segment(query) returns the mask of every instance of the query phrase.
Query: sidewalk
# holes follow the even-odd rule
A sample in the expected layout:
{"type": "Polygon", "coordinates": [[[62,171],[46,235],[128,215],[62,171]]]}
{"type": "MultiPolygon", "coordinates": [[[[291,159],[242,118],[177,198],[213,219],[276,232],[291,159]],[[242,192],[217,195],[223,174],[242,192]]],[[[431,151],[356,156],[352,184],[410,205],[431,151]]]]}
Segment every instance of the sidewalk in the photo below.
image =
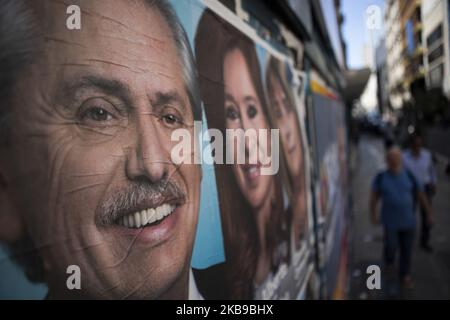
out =
{"type": "Polygon", "coordinates": [[[376,173],[384,167],[384,148],[381,140],[367,136],[363,136],[357,149],[357,163],[352,182],[353,196],[353,219],[350,232],[350,274],[349,299],[450,299],[450,180],[444,173],[445,163],[438,163],[437,168],[439,181],[438,186],[438,193],[433,202],[433,209],[435,220],[435,226],[432,232],[432,244],[435,253],[429,254],[422,251],[417,243],[417,232],[413,263],[413,275],[416,287],[412,290],[403,292],[399,289],[396,279],[388,281],[382,274],[382,289],[371,291],[367,289],[366,284],[367,277],[366,270],[369,265],[379,265],[382,269],[382,227],[373,227],[370,222],[368,207],[371,182],[376,173]]]}

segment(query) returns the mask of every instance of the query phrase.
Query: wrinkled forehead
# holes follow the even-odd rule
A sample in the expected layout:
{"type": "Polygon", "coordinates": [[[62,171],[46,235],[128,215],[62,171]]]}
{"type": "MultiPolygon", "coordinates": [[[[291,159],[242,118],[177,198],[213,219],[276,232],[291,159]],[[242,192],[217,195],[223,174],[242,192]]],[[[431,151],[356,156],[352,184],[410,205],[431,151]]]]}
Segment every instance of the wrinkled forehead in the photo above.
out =
{"type": "Polygon", "coordinates": [[[157,5],[151,3],[155,1],[141,0],[81,0],[68,2],[59,0],[38,0],[31,3],[38,16],[41,25],[47,35],[61,36],[67,39],[73,39],[86,38],[87,35],[106,36],[111,36],[115,35],[119,38],[124,35],[131,36],[138,42],[142,44],[149,44],[157,45],[160,40],[171,36],[171,32],[160,13],[157,5]],[[68,24],[73,13],[70,9],[74,5],[80,8],[80,14],[81,28],[78,30],[71,30],[68,24]]]}
{"type": "Polygon", "coordinates": [[[46,67],[50,68],[49,72],[56,73],[55,68],[68,68],[72,67],[87,68],[95,68],[105,71],[111,70],[140,75],[144,74],[171,78],[176,77],[180,68],[172,33],[168,24],[155,5],[151,5],[151,1],[139,0],[130,1],[122,0],[99,0],[93,1],[83,0],[74,2],[80,7],[81,29],[69,29],[67,24],[72,14],[66,11],[72,3],[56,0],[34,2],[33,5],[37,11],[40,22],[44,44],[43,48],[46,67]]]}

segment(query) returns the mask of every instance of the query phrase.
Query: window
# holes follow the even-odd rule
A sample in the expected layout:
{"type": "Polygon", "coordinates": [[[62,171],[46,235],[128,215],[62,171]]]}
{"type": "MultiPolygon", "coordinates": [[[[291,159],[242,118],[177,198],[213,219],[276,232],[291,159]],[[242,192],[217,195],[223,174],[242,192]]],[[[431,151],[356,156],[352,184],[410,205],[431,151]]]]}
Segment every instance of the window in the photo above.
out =
{"type": "Polygon", "coordinates": [[[406,35],[406,44],[407,44],[406,48],[406,52],[408,56],[412,56],[415,51],[416,47],[415,40],[414,32],[414,28],[413,21],[411,20],[409,20],[406,25],[406,31],[405,29],[406,35]]]}
{"type": "Polygon", "coordinates": [[[442,85],[443,75],[443,64],[440,64],[440,65],[430,71],[429,75],[430,87],[439,87],[442,85]]]}
{"type": "Polygon", "coordinates": [[[428,63],[431,64],[438,59],[442,57],[444,53],[444,49],[442,44],[437,48],[432,51],[432,52],[428,54],[428,63]]]}
{"type": "Polygon", "coordinates": [[[435,43],[441,39],[442,37],[443,32],[442,28],[442,24],[441,24],[428,36],[427,41],[427,46],[430,47],[435,43]]]}

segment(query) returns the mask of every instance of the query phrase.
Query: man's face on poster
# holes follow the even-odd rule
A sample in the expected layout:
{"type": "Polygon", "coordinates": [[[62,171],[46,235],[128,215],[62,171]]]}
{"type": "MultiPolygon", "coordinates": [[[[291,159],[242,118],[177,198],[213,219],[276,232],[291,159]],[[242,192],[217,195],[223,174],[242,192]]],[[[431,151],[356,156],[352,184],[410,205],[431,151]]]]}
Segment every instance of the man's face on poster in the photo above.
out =
{"type": "Polygon", "coordinates": [[[199,206],[200,168],[196,165],[174,166],[170,157],[172,145],[171,134],[175,129],[184,128],[193,131],[193,112],[181,73],[182,67],[169,26],[158,10],[140,1],[81,1],[82,30],[68,30],[65,26],[67,5],[59,1],[48,1],[35,5],[42,22],[43,53],[35,64],[19,77],[13,98],[11,134],[7,158],[3,162],[7,191],[16,212],[14,222],[20,235],[29,234],[44,261],[46,279],[52,295],[63,296],[68,293],[66,286],[66,270],[69,265],[78,265],[81,270],[81,295],[106,298],[187,298],[188,275],[199,206]]]}

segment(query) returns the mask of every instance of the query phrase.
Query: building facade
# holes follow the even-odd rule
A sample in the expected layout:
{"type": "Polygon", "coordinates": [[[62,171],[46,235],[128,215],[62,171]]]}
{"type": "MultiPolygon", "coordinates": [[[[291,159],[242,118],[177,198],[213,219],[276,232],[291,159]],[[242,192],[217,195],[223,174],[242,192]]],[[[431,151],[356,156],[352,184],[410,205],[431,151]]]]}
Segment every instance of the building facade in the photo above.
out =
{"type": "Polygon", "coordinates": [[[450,0],[428,0],[422,2],[423,24],[423,28],[422,37],[425,48],[424,61],[426,86],[429,89],[441,88],[446,96],[450,98],[450,35],[449,31],[450,7],[450,0]]]}
{"type": "Polygon", "coordinates": [[[417,90],[421,90],[425,89],[425,73],[423,56],[424,58],[424,48],[422,40],[422,32],[423,28],[422,17],[422,12],[421,8],[422,2],[427,2],[420,0],[399,0],[399,10],[403,47],[402,61],[405,68],[405,74],[403,82],[405,89],[410,94],[405,97],[408,102],[411,97],[411,93],[417,90]]]}
{"type": "Polygon", "coordinates": [[[403,61],[403,49],[402,30],[400,20],[400,3],[396,0],[388,0],[386,3],[385,19],[386,43],[386,61],[388,73],[387,74],[389,97],[390,104],[395,111],[399,109],[403,106],[404,100],[408,97],[408,92],[404,86],[405,67],[403,61]]]}
{"type": "Polygon", "coordinates": [[[389,88],[389,84],[388,75],[389,70],[387,66],[387,53],[386,44],[383,38],[379,43],[375,51],[375,65],[377,76],[377,93],[378,107],[380,114],[384,114],[385,112],[390,110],[389,88]]]}

